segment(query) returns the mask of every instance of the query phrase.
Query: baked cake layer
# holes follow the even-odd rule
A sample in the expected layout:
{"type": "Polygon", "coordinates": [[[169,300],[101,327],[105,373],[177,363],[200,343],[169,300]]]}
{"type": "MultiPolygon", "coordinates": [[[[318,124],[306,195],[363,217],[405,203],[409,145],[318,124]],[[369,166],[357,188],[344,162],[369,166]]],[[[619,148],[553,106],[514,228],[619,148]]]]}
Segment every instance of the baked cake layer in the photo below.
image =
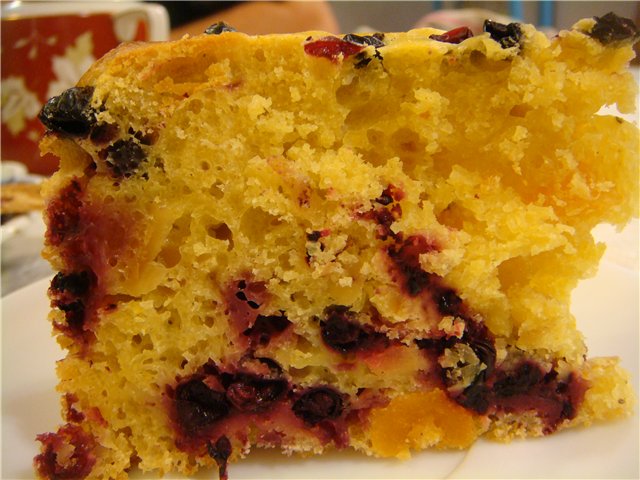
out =
{"type": "Polygon", "coordinates": [[[582,21],[551,40],[530,25],[485,23],[485,32],[474,37],[466,28],[447,32],[426,29],[384,34],[332,36],[322,32],[251,37],[218,24],[207,34],[164,43],[123,45],[96,63],[75,87],[46,104],[40,116],[49,129],[41,148],[60,157],[60,169],[45,185],[47,233],[45,255],[58,272],[50,287],[53,330],[68,356],[57,364],[65,423],[56,433],[39,435],[43,447],[35,462],[40,477],[126,478],[132,465],[146,471],[193,473],[200,467],[218,465],[224,477],[227,461],[237,461],[255,447],[276,447],[288,453],[350,447],[370,455],[406,458],[413,449],[468,447],[480,434],[499,439],[544,435],[566,427],[627,415],[633,410],[633,390],[615,358],[586,359],[587,350],[570,311],[570,293],[579,280],[594,274],[604,246],[594,242],[590,230],[602,221],[622,226],[638,212],[638,127],[616,116],[598,114],[602,106],[615,104],[622,113],[633,111],[637,88],[627,68],[637,32],[630,22],[611,15],[582,21]]]}

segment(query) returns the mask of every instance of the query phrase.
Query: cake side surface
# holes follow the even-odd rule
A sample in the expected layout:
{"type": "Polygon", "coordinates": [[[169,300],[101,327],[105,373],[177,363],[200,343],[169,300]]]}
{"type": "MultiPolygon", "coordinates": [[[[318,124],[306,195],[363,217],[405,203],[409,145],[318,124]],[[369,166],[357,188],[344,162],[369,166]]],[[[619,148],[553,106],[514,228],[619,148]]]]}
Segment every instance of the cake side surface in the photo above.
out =
{"type": "Polygon", "coordinates": [[[633,55],[630,38],[602,41],[598,22],[584,21],[551,40],[527,25],[513,25],[453,43],[437,30],[338,37],[321,32],[253,37],[234,32],[185,38],[174,42],[124,45],[98,62],[76,86],[43,111],[49,131],[41,147],[61,158],[61,168],[44,187],[48,236],[44,254],[59,272],[50,286],[54,332],[69,355],[57,365],[66,424],[57,434],[42,434],[43,452],[35,461],[40,476],[47,477],[55,469],[93,478],[125,478],[133,464],[144,471],[194,473],[200,466],[225,465],[246,455],[252,446],[279,448],[288,453],[351,447],[371,455],[405,457],[422,448],[466,448],[483,433],[498,439],[544,435],[566,427],[630,414],[634,403],[632,387],[616,359],[590,359],[570,309],[570,293],[580,279],[594,274],[604,247],[594,242],[590,230],[602,221],[622,226],[638,213],[638,127],[616,116],[597,114],[603,105],[616,104],[622,113],[633,111],[637,87],[626,67],[633,55]]]}

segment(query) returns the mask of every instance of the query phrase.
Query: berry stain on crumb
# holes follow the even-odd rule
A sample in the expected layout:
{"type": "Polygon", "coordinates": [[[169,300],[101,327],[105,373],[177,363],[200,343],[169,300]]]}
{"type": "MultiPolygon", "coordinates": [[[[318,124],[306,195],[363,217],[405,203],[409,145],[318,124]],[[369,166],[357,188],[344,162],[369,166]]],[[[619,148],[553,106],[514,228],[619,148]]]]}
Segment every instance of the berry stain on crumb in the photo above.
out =
{"type": "Polygon", "coordinates": [[[228,438],[223,435],[214,444],[210,442],[207,445],[208,454],[215,460],[219,470],[219,480],[228,480],[227,465],[228,459],[232,452],[232,447],[228,438]]]}
{"type": "Polygon", "coordinates": [[[96,460],[93,451],[95,447],[95,439],[76,424],[68,423],[60,428],[56,433],[39,434],[36,438],[42,445],[42,453],[35,457],[34,462],[37,471],[42,478],[55,479],[82,479],[89,475],[96,460]]]}

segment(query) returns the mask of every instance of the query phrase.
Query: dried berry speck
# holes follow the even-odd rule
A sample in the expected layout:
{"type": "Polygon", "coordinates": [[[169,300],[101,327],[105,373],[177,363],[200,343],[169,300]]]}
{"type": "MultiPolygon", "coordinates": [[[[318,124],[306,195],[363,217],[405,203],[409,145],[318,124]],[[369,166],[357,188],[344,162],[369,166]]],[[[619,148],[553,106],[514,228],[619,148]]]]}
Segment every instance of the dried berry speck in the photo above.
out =
{"type": "Polygon", "coordinates": [[[280,315],[258,315],[252,326],[244,331],[243,335],[249,337],[250,341],[253,346],[264,346],[268,345],[272,337],[277,335],[284,331],[291,323],[283,313],[280,315]]]}
{"type": "Polygon", "coordinates": [[[483,27],[483,31],[489,33],[491,38],[499,43],[503,49],[510,48],[518,45],[522,35],[522,31],[519,23],[502,24],[491,20],[485,20],[483,27]]]}
{"type": "Polygon", "coordinates": [[[137,170],[142,162],[146,160],[146,153],[136,140],[131,138],[126,140],[119,140],[106,149],[106,162],[113,174],[116,178],[129,177],[133,175],[137,170]]]}
{"type": "Polygon", "coordinates": [[[212,424],[228,415],[229,411],[229,405],[225,397],[225,393],[210,389],[202,380],[197,379],[193,379],[179,385],[176,389],[176,408],[178,421],[186,434],[193,435],[198,433],[212,424]]]}
{"type": "Polygon", "coordinates": [[[388,339],[384,334],[377,332],[369,325],[362,325],[356,321],[357,316],[355,312],[350,311],[349,307],[341,305],[332,305],[325,309],[325,319],[320,322],[321,335],[324,342],[328,347],[337,352],[344,354],[357,351],[364,351],[382,347],[383,348],[387,347],[389,343],[388,339]]]}
{"type": "Polygon", "coordinates": [[[257,375],[245,373],[240,373],[233,376],[233,378],[226,388],[226,396],[231,405],[240,411],[253,413],[262,412],[268,409],[286,393],[288,385],[285,379],[273,379],[263,378],[257,375]]]}
{"type": "Polygon", "coordinates": [[[309,425],[313,426],[324,420],[328,420],[335,419],[341,416],[344,410],[344,402],[341,394],[330,387],[316,387],[305,392],[294,402],[292,409],[295,415],[309,425]]]}
{"type": "Polygon", "coordinates": [[[372,35],[365,35],[347,34],[343,36],[343,40],[354,44],[366,46],[370,45],[379,48],[385,45],[383,41],[384,37],[384,33],[376,33],[372,35]]]}
{"type": "Polygon", "coordinates": [[[604,45],[607,45],[623,41],[631,40],[632,41],[640,38],[640,32],[638,28],[631,19],[620,17],[612,12],[610,12],[601,17],[594,17],[596,23],[589,33],[589,35],[604,45]]]}
{"type": "Polygon", "coordinates": [[[206,29],[203,33],[210,35],[218,35],[227,32],[236,32],[237,30],[233,27],[224,22],[220,21],[213,24],[206,29]]]}

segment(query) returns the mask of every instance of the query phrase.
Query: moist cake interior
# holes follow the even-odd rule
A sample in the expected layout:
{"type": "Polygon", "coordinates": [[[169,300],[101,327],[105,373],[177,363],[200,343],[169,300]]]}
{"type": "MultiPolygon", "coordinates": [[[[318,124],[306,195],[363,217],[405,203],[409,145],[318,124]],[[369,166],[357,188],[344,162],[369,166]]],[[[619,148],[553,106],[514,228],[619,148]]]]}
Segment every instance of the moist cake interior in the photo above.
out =
{"type": "Polygon", "coordinates": [[[590,358],[570,310],[570,295],[579,280],[594,274],[605,246],[594,243],[590,230],[604,221],[621,227],[638,212],[638,127],[614,115],[596,115],[604,104],[631,113],[638,88],[627,68],[638,31],[624,19],[609,15],[582,21],[550,40],[530,25],[485,23],[485,33],[423,29],[404,33],[334,36],[321,32],[250,37],[219,24],[203,35],[165,43],[123,45],[96,63],[75,87],[48,102],[40,116],[49,129],[41,148],[60,157],[60,169],[45,186],[47,233],[45,255],[58,272],[49,288],[54,334],[68,353],[57,365],[64,423],[57,432],[39,435],[43,452],[34,460],[39,475],[46,478],[126,478],[128,469],[189,474],[204,466],[218,465],[225,477],[227,461],[237,461],[256,446],[311,453],[350,447],[369,455],[404,458],[422,448],[467,448],[481,434],[500,440],[550,434],[562,428],[628,415],[633,407],[633,389],[616,358],[590,358]]]}

